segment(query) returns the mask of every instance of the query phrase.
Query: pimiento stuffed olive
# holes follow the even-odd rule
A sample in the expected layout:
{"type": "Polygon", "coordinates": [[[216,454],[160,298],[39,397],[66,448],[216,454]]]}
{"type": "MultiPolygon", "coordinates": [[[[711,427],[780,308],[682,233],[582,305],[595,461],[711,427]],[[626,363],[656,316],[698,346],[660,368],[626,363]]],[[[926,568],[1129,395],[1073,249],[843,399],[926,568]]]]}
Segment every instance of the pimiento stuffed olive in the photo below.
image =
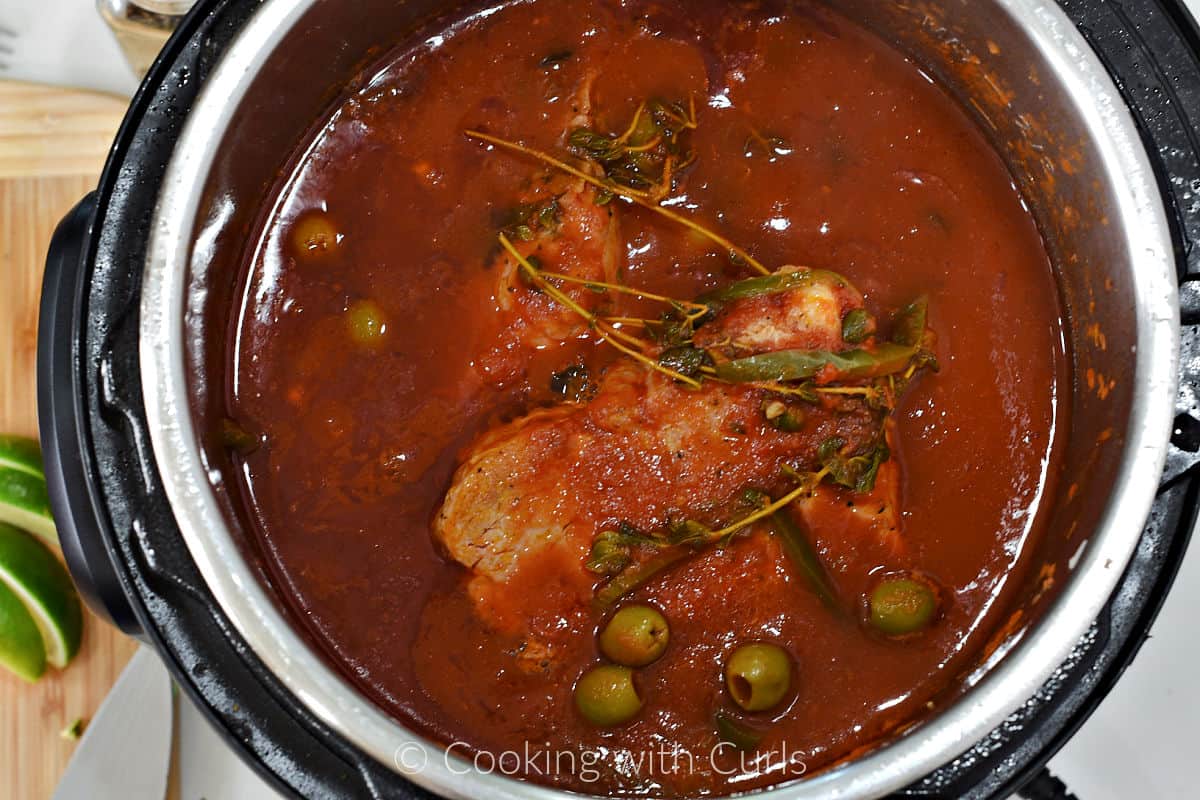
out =
{"type": "Polygon", "coordinates": [[[869,598],[869,623],[877,630],[889,636],[901,636],[915,633],[928,627],[937,612],[939,603],[936,589],[926,580],[908,575],[884,578],[874,589],[869,598]]]}
{"type": "Polygon", "coordinates": [[[787,694],[791,686],[792,674],[792,661],[787,652],[775,645],[764,643],[756,643],[743,646],[734,651],[726,665],[726,684],[732,698],[739,706],[748,711],[763,711],[778,705],[787,694]]]}
{"type": "Polygon", "coordinates": [[[607,727],[619,725],[632,719],[642,707],[642,701],[633,682],[633,671],[627,667],[614,665],[601,665],[590,670],[579,679],[575,689],[575,703],[582,716],[594,725],[607,727]]]}
{"type": "Polygon", "coordinates": [[[600,649],[606,657],[618,664],[630,667],[643,667],[660,658],[665,651],[669,640],[669,627],[666,619],[657,609],[643,605],[630,605],[622,608],[615,613],[603,630],[599,638],[600,649]]]}

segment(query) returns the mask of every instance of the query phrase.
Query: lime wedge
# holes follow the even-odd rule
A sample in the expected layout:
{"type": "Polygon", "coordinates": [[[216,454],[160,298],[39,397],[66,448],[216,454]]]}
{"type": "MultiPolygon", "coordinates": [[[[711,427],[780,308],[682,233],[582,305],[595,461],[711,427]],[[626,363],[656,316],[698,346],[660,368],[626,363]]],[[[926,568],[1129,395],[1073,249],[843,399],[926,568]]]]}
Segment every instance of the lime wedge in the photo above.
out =
{"type": "Polygon", "coordinates": [[[76,591],[66,570],[51,550],[29,535],[8,525],[0,524],[0,583],[19,598],[32,618],[42,638],[46,661],[58,668],[64,667],[78,651],[82,633],[82,608],[76,591]]]}
{"type": "Polygon", "coordinates": [[[42,637],[33,619],[19,598],[0,582],[0,665],[7,668],[20,677],[30,682],[35,681],[44,673],[46,666],[46,656],[42,637]]]}
{"type": "Polygon", "coordinates": [[[0,467],[10,468],[25,472],[35,477],[44,479],[43,463],[39,444],[37,440],[27,437],[7,435],[0,435],[0,467]]]}
{"type": "Polygon", "coordinates": [[[50,509],[45,479],[21,467],[0,466],[0,523],[7,523],[34,533],[49,545],[58,546],[58,539],[50,509]]]}

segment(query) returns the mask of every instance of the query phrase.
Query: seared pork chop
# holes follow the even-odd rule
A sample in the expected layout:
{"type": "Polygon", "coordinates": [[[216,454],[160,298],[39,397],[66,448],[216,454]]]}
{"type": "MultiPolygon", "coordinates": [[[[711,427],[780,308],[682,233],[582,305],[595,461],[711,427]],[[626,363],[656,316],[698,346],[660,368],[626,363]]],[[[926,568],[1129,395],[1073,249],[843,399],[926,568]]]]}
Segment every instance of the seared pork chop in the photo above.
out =
{"type": "MultiPolygon", "coordinates": [[[[804,404],[769,387],[707,380],[697,390],[636,362],[622,360],[609,367],[590,402],[539,410],[484,435],[469,450],[434,521],[434,533],[451,557],[471,570],[471,590],[481,614],[502,629],[515,631],[529,625],[529,599],[545,581],[545,563],[554,563],[556,598],[564,597],[563,585],[574,587],[575,604],[586,605],[598,579],[586,566],[597,534],[621,525],[644,531],[660,530],[684,518],[719,530],[747,513],[738,503],[749,487],[778,498],[796,488],[795,475],[822,469],[822,445],[837,439],[843,453],[867,452],[880,437],[880,413],[861,397],[832,395],[804,404]],[[785,402],[794,423],[785,427],[771,421],[768,406],[785,402]],[[521,574],[541,576],[534,580],[519,580],[521,574]]],[[[798,348],[844,351],[854,346],[843,339],[843,318],[863,306],[861,295],[846,281],[831,273],[786,268],[773,276],[773,290],[721,300],[714,318],[696,332],[695,343],[739,355],[798,348]]],[[[808,529],[820,529],[821,548],[836,562],[839,548],[868,545],[895,552],[899,545],[899,469],[894,461],[883,461],[870,490],[857,493],[823,483],[789,509],[808,529]]]]}

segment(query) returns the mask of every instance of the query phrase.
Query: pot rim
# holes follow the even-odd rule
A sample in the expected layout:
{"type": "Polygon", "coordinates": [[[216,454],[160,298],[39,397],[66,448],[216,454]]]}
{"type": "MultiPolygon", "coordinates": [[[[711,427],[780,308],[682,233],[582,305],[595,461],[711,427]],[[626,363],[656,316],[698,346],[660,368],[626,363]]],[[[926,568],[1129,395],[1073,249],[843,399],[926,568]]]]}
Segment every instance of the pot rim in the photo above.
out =
{"type": "MultiPolygon", "coordinates": [[[[267,0],[249,21],[213,71],[188,118],[169,165],[154,216],[143,280],[139,344],[143,394],[151,442],[165,491],[186,546],[217,603],[262,663],[322,722],[368,754],[424,788],[447,797],[552,800],[580,795],[473,770],[467,761],[403,726],[355,689],[287,621],[248,565],[226,524],[199,447],[191,413],[185,317],[190,266],[206,257],[197,218],[203,188],[221,140],[242,98],[263,65],[315,0],[267,0]]],[[[1172,243],[1161,197],[1135,123],[1106,70],[1061,9],[1037,0],[995,0],[995,4],[1020,24],[1066,86],[1077,111],[1099,143],[1097,166],[1112,188],[1137,279],[1134,284],[1137,341],[1135,387],[1119,474],[1103,515],[1063,593],[1045,615],[980,680],[941,713],[868,754],[807,779],[780,784],[756,794],[785,800],[875,798],[913,783],[970,748],[1038,690],[1100,613],[1135,549],[1155,495],[1168,448],[1177,384],[1179,351],[1178,302],[1172,243]]]]}

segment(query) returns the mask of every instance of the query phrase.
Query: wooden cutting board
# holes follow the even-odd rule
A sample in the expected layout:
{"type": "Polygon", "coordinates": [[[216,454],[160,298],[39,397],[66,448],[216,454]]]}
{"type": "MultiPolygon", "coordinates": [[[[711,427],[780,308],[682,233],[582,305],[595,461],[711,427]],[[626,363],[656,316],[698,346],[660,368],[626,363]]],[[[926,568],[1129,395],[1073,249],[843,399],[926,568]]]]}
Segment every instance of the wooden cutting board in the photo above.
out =
{"type": "MultiPolygon", "coordinates": [[[[0,432],[36,435],[35,351],[39,295],[43,266],[50,237],[59,220],[85,193],[95,187],[103,161],[125,110],[126,101],[112,97],[0,81],[0,432]]],[[[88,615],[80,656],[61,673],[52,672],[32,686],[0,669],[0,800],[41,800],[50,796],[76,744],[59,733],[78,718],[90,719],[138,645],[94,616],[88,615]]]]}

